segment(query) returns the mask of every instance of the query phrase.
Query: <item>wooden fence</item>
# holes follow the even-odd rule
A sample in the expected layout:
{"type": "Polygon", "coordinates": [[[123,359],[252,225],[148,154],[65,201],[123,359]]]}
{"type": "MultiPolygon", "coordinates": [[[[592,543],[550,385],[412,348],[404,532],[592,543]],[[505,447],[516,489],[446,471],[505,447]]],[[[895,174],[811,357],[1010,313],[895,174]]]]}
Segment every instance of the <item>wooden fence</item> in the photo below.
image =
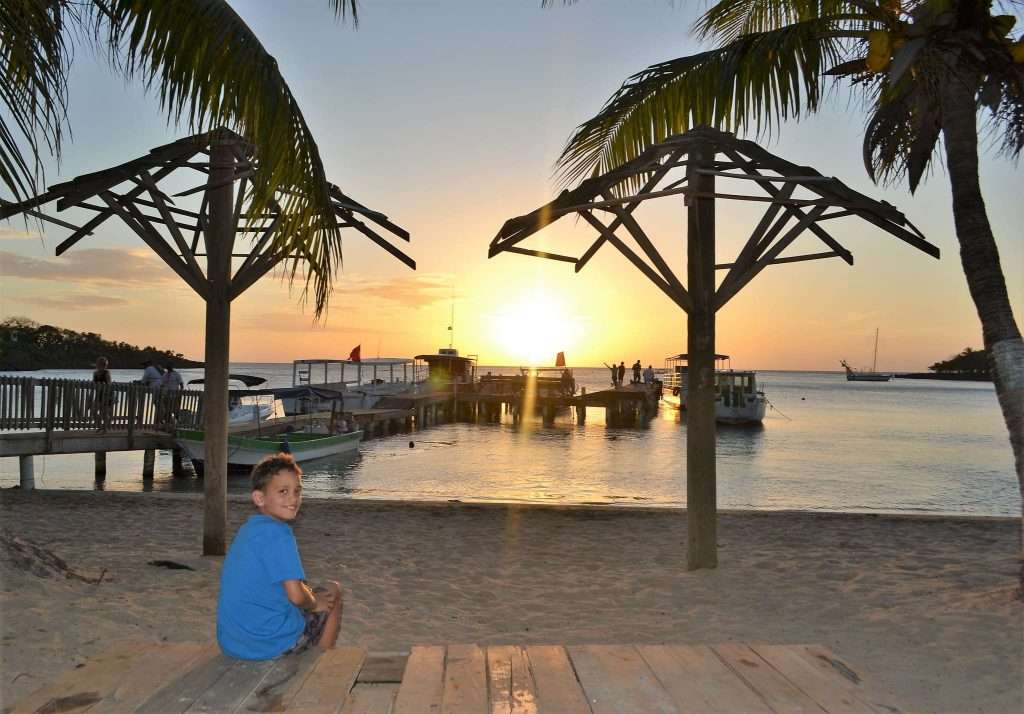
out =
{"type": "Polygon", "coordinates": [[[22,430],[65,431],[83,429],[135,432],[141,430],[170,430],[174,428],[202,428],[202,392],[190,390],[155,390],[137,383],[121,383],[103,384],[79,380],[0,376],[0,430],[22,430]]]}

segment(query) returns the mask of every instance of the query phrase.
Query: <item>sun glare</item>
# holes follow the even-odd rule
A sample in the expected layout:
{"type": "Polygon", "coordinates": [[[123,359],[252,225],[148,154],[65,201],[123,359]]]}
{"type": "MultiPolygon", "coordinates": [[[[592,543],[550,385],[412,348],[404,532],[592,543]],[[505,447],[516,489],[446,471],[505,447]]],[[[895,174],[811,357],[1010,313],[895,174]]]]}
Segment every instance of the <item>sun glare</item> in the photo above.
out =
{"type": "Polygon", "coordinates": [[[518,301],[500,311],[492,322],[492,339],[509,361],[523,365],[544,366],[554,365],[557,352],[564,351],[571,363],[573,349],[577,343],[581,329],[579,319],[570,315],[560,300],[543,291],[539,291],[521,297],[518,301]]]}

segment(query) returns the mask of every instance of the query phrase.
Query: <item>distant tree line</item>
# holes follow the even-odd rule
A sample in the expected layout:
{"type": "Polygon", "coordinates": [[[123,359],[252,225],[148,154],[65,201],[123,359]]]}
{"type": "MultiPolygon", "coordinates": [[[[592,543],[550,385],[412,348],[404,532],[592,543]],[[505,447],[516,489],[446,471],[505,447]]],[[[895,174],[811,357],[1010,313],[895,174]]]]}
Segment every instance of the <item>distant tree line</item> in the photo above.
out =
{"type": "Polygon", "coordinates": [[[929,369],[938,374],[955,374],[967,377],[991,379],[988,349],[977,350],[967,347],[959,354],[949,359],[932,364],[929,369]]]}
{"type": "Polygon", "coordinates": [[[0,322],[0,370],[73,369],[92,369],[98,356],[106,356],[112,369],[137,369],[143,361],[150,360],[157,364],[170,365],[176,368],[202,366],[203,363],[187,359],[179,353],[148,346],[142,348],[125,343],[105,340],[97,333],[75,331],[38,323],[22,317],[12,317],[0,322]]]}

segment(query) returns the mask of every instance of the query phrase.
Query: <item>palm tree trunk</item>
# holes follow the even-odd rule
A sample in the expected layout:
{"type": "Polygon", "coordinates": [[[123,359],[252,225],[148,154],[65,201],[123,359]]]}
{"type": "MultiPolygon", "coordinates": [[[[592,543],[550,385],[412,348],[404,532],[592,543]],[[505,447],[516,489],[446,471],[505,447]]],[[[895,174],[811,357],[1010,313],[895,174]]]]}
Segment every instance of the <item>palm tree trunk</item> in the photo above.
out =
{"type": "MultiPolygon", "coordinates": [[[[994,384],[1010,438],[1024,507],[1024,344],[1010,304],[997,248],[982,197],[978,172],[977,107],[975,97],[979,83],[977,77],[966,73],[959,73],[941,84],[942,128],[952,193],[955,228],[960,247],[961,261],[971,295],[982,324],[984,345],[989,351],[994,384]]],[[[1022,562],[1020,595],[1024,599],[1024,530],[1022,530],[1021,554],[1022,562]]]]}

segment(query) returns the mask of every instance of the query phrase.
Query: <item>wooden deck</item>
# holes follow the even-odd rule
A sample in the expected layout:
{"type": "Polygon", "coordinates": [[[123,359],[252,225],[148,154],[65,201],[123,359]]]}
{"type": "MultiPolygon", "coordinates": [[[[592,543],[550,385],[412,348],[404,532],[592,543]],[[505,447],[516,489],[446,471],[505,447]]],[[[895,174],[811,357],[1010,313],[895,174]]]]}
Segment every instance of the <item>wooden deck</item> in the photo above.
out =
{"type": "Polygon", "coordinates": [[[222,656],[214,644],[157,645],[123,641],[3,711],[11,714],[53,712],[142,712],[152,714],[183,712],[325,712],[347,714],[473,713],[486,714],[627,714],[693,712],[901,712],[905,710],[874,695],[855,670],[824,648],[810,645],[742,645],[687,646],[667,645],[498,646],[459,645],[413,647],[410,654],[368,654],[362,649],[345,647],[263,662],[243,662],[222,656]]]}

